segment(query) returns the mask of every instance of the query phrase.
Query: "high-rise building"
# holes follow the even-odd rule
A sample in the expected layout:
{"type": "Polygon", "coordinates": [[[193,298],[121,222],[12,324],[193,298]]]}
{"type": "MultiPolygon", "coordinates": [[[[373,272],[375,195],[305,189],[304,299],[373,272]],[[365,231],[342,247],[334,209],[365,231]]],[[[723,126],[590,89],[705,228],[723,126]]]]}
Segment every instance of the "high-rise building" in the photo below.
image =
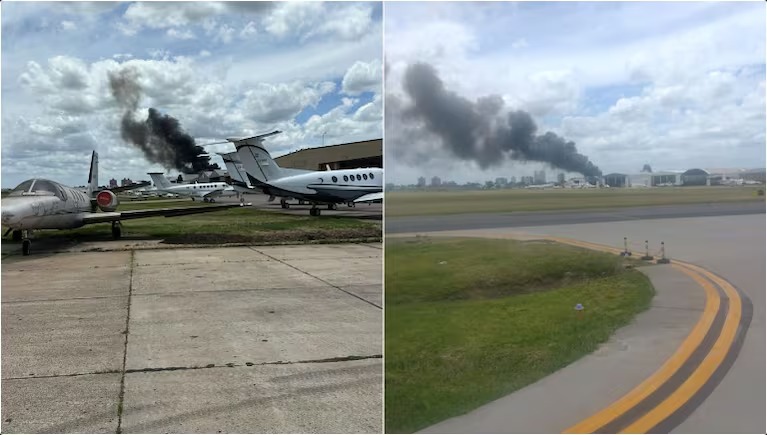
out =
{"type": "Polygon", "coordinates": [[[512,184],[516,184],[516,176],[511,176],[510,179],[510,183],[512,184]]]}
{"type": "Polygon", "coordinates": [[[545,184],[546,182],[546,174],[544,170],[539,170],[541,171],[535,171],[534,174],[534,183],[537,184],[545,184]]]}
{"type": "Polygon", "coordinates": [[[112,178],[109,182],[109,186],[110,188],[114,188],[118,187],[118,183],[116,179],[112,178]]]}
{"type": "Polygon", "coordinates": [[[497,179],[496,177],[495,184],[498,186],[505,187],[508,183],[508,182],[507,178],[503,177],[498,177],[497,179]]]}
{"type": "Polygon", "coordinates": [[[121,186],[125,186],[133,184],[132,180],[128,178],[123,178],[121,181],[121,186]]]}
{"type": "Polygon", "coordinates": [[[522,176],[521,178],[521,182],[526,185],[529,185],[534,184],[535,180],[533,176],[522,176]]]}
{"type": "Polygon", "coordinates": [[[426,185],[426,181],[425,177],[419,177],[418,180],[417,186],[420,187],[425,187],[426,185]]]}
{"type": "Polygon", "coordinates": [[[439,187],[441,184],[441,180],[438,176],[434,176],[431,180],[431,186],[434,187],[439,187]]]}
{"type": "Polygon", "coordinates": [[[563,173],[559,173],[557,177],[557,180],[559,184],[564,184],[565,180],[565,174],[563,173]]]}

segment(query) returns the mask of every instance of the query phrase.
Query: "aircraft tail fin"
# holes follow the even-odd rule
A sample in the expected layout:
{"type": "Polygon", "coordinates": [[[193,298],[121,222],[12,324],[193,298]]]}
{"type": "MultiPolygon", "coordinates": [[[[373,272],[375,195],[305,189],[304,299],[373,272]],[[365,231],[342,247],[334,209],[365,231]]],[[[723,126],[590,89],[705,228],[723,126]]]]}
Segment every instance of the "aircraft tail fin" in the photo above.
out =
{"type": "Polygon", "coordinates": [[[222,157],[226,166],[228,172],[231,178],[236,181],[243,183],[247,185],[248,183],[246,179],[244,169],[240,163],[239,158],[237,152],[232,152],[230,153],[219,153],[222,157]]]}
{"type": "Polygon", "coordinates": [[[170,187],[172,187],[170,183],[164,175],[163,173],[159,172],[152,173],[148,173],[150,176],[156,188],[160,189],[164,189],[170,187]]]}
{"type": "Polygon", "coordinates": [[[92,153],[92,155],[89,172],[87,192],[89,197],[93,196],[93,195],[98,189],[98,153],[94,150],[92,153]]]}
{"type": "Polygon", "coordinates": [[[237,153],[248,177],[249,184],[256,185],[255,181],[263,183],[268,183],[272,180],[287,176],[288,172],[281,168],[271,156],[269,152],[261,145],[260,141],[254,141],[245,140],[236,142],[237,153]]]}

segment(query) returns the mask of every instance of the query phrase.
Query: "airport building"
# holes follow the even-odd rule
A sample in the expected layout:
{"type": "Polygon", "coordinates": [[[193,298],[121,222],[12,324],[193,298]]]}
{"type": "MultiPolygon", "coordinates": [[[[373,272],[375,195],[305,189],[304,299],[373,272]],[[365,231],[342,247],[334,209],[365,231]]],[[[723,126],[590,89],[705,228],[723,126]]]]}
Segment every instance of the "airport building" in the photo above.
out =
{"type": "Polygon", "coordinates": [[[280,167],[311,170],[325,170],[328,166],[332,169],[350,169],[362,167],[383,167],[382,139],[375,139],[364,141],[298,150],[274,159],[280,167]]]}
{"type": "Polygon", "coordinates": [[[704,186],[709,184],[709,173],[702,169],[694,168],[696,169],[690,169],[681,174],[680,178],[681,180],[681,184],[685,186],[704,186]]]}
{"type": "Polygon", "coordinates": [[[627,187],[628,180],[628,176],[626,174],[614,173],[604,175],[603,179],[605,184],[611,187],[627,187]]]}

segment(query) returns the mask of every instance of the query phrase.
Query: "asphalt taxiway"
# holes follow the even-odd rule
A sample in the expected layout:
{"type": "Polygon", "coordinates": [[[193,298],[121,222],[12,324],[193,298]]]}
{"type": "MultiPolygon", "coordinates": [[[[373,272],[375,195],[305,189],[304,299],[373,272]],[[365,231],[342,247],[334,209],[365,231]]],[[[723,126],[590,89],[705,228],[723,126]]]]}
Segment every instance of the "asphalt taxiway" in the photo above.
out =
{"type": "MultiPolygon", "coordinates": [[[[639,416],[665,412],[673,418],[667,429],[674,433],[763,433],[765,429],[765,237],[765,217],[762,213],[667,219],[655,219],[433,232],[434,235],[503,238],[543,238],[560,237],[611,246],[620,250],[625,236],[633,255],[643,255],[645,240],[649,240],[652,255],[659,255],[660,242],[664,241],[672,266],[652,266],[647,270],[658,292],[650,310],[639,315],[634,322],[618,331],[600,350],[529,386],[468,413],[427,428],[425,432],[458,433],[517,432],[540,433],[559,433],[595,415],[637,388],[679,352],[702,315],[706,291],[689,277],[672,267],[675,262],[682,261],[699,266],[731,283],[742,295],[733,325],[742,342],[727,350],[730,343],[718,344],[725,331],[709,340],[713,347],[705,353],[689,359],[691,372],[677,379],[673,390],[646,409],[637,411],[639,416]],[[713,371],[704,376],[699,373],[705,362],[718,357],[724,358],[719,366],[710,366],[713,371]],[[684,389],[696,393],[687,401],[674,402],[677,392],[684,389]]],[[[737,300],[721,292],[720,307],[733,307],[737,300]]],[[[728,323],[729,314],[716,324],[728,323]]],[[[620,426],[606,432],[621,431],[620,426]]],[[[630,432],[634,426],[622,426],[630,432]]]]}
{"type": "Polygon", "coordinates": [[[381,244],[320,245],[80,252],[4,258],[2,266],[2,433],[76,432],[83,433],[254,433],[297,432],[308,433],[381,432],[382,384],[381,244]]]}
{"type": "Polygon", "coordinates": [[[765,202],[734,202],[728,203],[696,204],[661,206],[628,207],[608,209],[582,210],[568,210],[536,212],[490,213],[472,213],[449,215],[398,217],[386,217],[385,230],[387,234],[414,232],[501,228],[605,222],[713,216],[726,216],[765,213],[765,202]]]}

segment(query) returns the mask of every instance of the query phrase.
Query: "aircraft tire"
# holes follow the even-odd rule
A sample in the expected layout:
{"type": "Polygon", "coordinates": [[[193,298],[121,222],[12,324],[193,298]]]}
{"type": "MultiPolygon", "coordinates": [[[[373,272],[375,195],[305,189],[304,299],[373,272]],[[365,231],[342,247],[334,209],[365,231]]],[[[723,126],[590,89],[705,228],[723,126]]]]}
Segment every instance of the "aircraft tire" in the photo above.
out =
{"type": "Polygon", "coordinates": [[[22,239],[22,231],[20,230],[14,230],[12,233],[12,240],[16,242],[21,241],[22,239]]]}
{"type": "Polygon", "coordinates": [[[116,221],[112,223],[112,238],[116,240],[121,238],[121,223],[116,221]]]}
{"type": "Polygon", "coordinates": [[[30,255],[31,247],[31,240],[25,238],[22,242],[22,255],[26,256],[30,255]]]}

